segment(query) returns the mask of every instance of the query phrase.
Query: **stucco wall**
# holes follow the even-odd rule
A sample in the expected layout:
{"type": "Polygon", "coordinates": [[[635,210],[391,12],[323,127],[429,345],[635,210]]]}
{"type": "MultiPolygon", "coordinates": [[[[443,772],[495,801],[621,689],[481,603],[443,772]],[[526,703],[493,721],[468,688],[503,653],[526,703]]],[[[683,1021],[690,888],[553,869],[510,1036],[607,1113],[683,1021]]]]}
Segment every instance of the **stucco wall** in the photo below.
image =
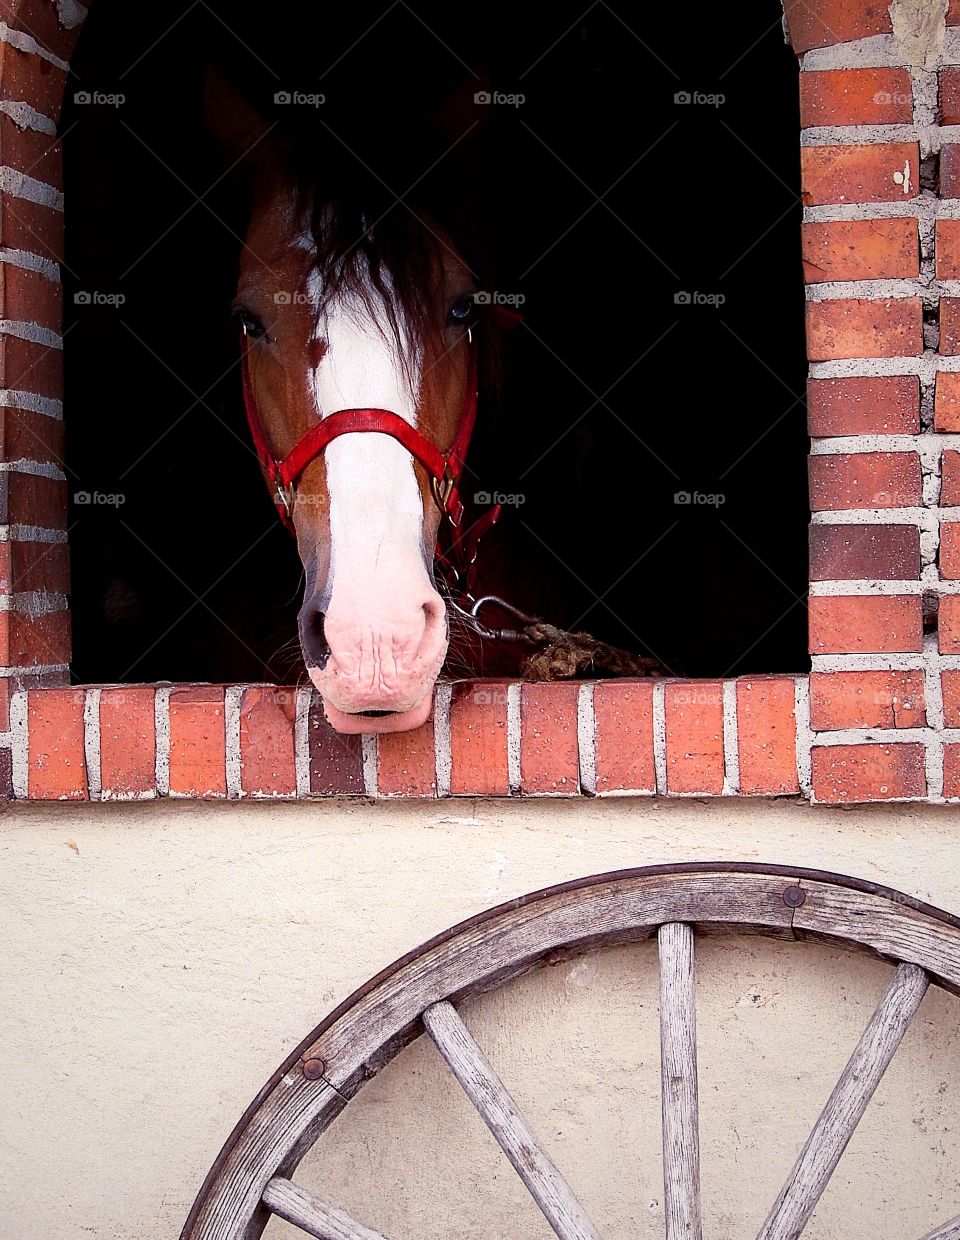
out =
{"type": "MultiPolygon", "coordinates": [[[[0,1113],[0,1218],[10,1240],[155,1240],[176,1236],[195,1192],[226,1134],[268,1074],[326,1011],[387,962],[455,921],[514,895],[593,872],[664,861],[731,859],[816,866],[873,879],[958,913],[960,882],[956,811],[911,805],[842,811],[785,803],[627,801],[504,803],[16,806],[0,817],[2,1098],[0,1113]]],[[[466,1006],[466,1017],[609,1239],[662,1235],[655,963],[652,945],[643,943],[537,973],[466,1006]]],[[[819,946],[722,939],[702,942],[698,961],[705,1212],[711,1236],[753,1232],[884,984],[889,967],[819,946]]],[[[428,1047],[417,1044],[366,1089],[304,1163],[300,1179],[397,1239],[544,1237],[550,1234],[428,1047]]],[[[937,991],[927,999],[807,1234],[816,1238],[915,1236],[960,1209],[960,1008],[937,991]]],[[[274,1222],[269,1235],[296,1234],[274,1222]]]]}

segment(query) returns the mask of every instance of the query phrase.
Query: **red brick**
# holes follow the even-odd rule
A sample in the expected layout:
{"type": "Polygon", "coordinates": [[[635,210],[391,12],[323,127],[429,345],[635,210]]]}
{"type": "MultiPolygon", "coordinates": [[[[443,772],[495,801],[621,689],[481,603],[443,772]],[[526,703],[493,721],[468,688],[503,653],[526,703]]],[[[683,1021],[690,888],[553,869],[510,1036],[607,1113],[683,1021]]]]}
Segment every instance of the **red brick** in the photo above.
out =
{"type": "Polygon", "coordinates": [[[960,0],[948,0],[948,5],[946,21],[947,26],[960,24],[960,0]]]}
{"type": "Polygon", "coordinates": [[[11,390],[33,393],[55,400],[63,400],[63,354],[61,349],[47,345],[38,344],[7,334],[0,339],[0,385],[11,390]]]}
{"type": "Polygon", "coordinates": [[[919,455],[912,452],[815,455],[809,459],[810,504],[814,511],[839,511],[863,508],[886,508],[919,505],[922,501],[922,478],[919,455]]]}
{"type": "Polygon", "coordinates": [[[19,690],[61,689],[69,685],[69,672],[64,666],[56,670],[33,673],[18,670],[11,675],[0,678],[0,731],[5,732],[10,728],[10,705],[13,694],[19,690]]]}
{"type": "Polygon", "coordinates": [[[310,786],[312,795],[350,795],[363,794],[365,790],[363,772],[362,739],[361,735],[346,735],[336,732],[328,722],[324,713],[322,700],[318,694],[313,693],[308,718],[310,772],[310,786]]]}
{"type": "Polygon", "coordinates": [[[31,52],[21,51],[8,41],[0,44],[0,97],[6,100],[27,102],[32,107],[55,122],[59,120],[66,80],[66,71],[31,52]]]}
{"type": "Polygon", "coordinates": [[[174,689],[170,696],[169,709],[170,741],[169,770],[169,788],[172,795],[209,798],[226,796],[226,781],[224,689],[215,685],[174,689]]]}
{"type": "Polygon", "coordinates": [[[806,206],[846,203],[861,203],[910,200],[918,194],[919,149],[916,143],[886,143],[863,146],[801,147],[801,184],[803,201],[806,206]],[[903,178],[905,171],[909,179],[905,194],[903,178]]]}
{"type": "Polygon", "coordinates": [[[674,681],[665,684],[667,791],[675,793],[698,793],[719,794],[723,790],[724,773],[722,683],[698,681],[674,681]]]}
{"type": "Polygon", "coordinates": [[[944,779],[943,792],[945,797],[950,798],[960,797],[960,744],[949,744],[944,747],[944,779]]]}
{"type": "Polygon", "coordinates": [[[521,792],[530,795],[569,795],[579,793],[578,699],[579,687],[576,683],[525,683],[521,690],[521,752],[520,756],[521,792]]]}
{"type": "Polygon", "coordinates": [[[863,68],[800,72],[800,111],[801,127],[865,124],[911,124],[913,119],[913,102],[911,81],[907,70],[898,68],[863,68]]]}
{"type": "Polygon", "coordinates": [[[837,804],[888,800],[896,798],[923,798],[926,794],[925,758],[923,745],[914,743],[815,746],[812,751],[812,778],[815,800],[837,804]]]}
{"type": "Polygon", "coordinates": [[[941,489],[940,500],[941,506],[955,506],[960,505],[960,452],[952,451],[946,451],[942,454],[941,469],[941,489]]]}
{"type": "Polygon", "coordinates": [[[64,426],[62,421],[46,414],[7,407],[0,409],[0,459],[8,462],[26,460],[63,466],[64,440],[64,426]]]}
{"type": "Polygon", "coordinates": [[[940,302],[940,330],[939,351],[942,356],[955,356],[960,354],[960,298],[943,297],[940,302]]]}
{"type": "Polygon", "coordinates": [[[938,643],[939,651],[944,654],[960,654],[960,595],[944,595],[939,601],[937,622],[938,626],[938,643]]]}
{"type": "Polygon", "coordinates": [[[424,725],[412,731],[380,734],[377,739],[378,757],[378,791],[383,796],[435,797],[437,793],[435,739],[434,722],[432,716],[424,725]]]}
{"type": "Polygon", "coordinates": [[[811,597],[808,601],[810,640],[809,646],[811,654],[847,653],[919,653],[922,649],[922,611],[919,595],[905,596],[869,596],[811,597]]]}
{"type": "Polygon", "coordinates": [[[28,692],[27,700],[29,756],[28,761],[28,795],[32,800],[88,800],[89,796],[84,745],[84,691],[80,689],[49,689],[28,692]]]}
{"type": "Polygon", "coordinates": [[[56,189],[63,190],[62,149],[58,137],[27,128],[22,128],[4,114],[0,114],[0,157],[4,165],[56,189]]]}
{"type": "Polygon", "coordinates": [[[27,667],[69,664],[71,656],[71,621],[69,611],[46,612],[31,616],[21,612],[0,612],[0,667],[27,667]]]}
{"type": "Polygon", "coordinates": [[[240,705],[240,736],[241,790],[249,796],[272,796],[295,795],[297,790],[295,753],[296,689],[258,686],[244,690],[240,705]]]}
{"type": "Polygon", "coordinates": [[[919,529],[914,525],[811,525],[810,530],[810,579],[814,581],[833,580],[912,580],[920,577],[920,544],[919,529]]]}
{"type": "Polygon", "coordinates": [[[916,434],[920,429],[919,403],[920,399],[919,380],[916,376],[892,376],[888,377],[861,377],[830,379],[813,379],[808,382],[808,427],[810,435],[823,437],[868,434],[916,434]]]}
{"type": "Polygon", "coordinates": [[[16,675],[0,677],[0,732],[6,732],[10,727],[10,704],[13,693],[19,690],[61,688],[69,684],[69,674],[65,668],[54,672],[32,673],[17,672],[16,675]]]}
{"type": "Polygon", "coordinates": [[[943,699],[944,721],[945,727],[954,728],[960,727],[960,671],[950,669],[941,672],[941,686],[943,699]]]}
{"type": "Polygon", "coordinates": [[[454,685],[450,710],[451,756],[451,793],[455,795],[509,795],[509,780],[507,724],[507,684],[495,682],[467,682],[454,685]]]}
{"type": "Polygon", "coordinates": [[[960,196],[960,145],[947,143],[941,147],[940,160],[940,192],[942,198],[955,198],[960,196]]]}
{"type": "Polygon", "coordinates": [[[784,8],[787,18],[791,45],[798,54],[815,47],[822,47],[891,31],[891,20],[885,0],[785,0],[784,8]]]}
{"type": "Polygon", "coordinates": [[[0,318],[33,323],[59,334],[62,330],[63,306],[62,285],[37,272],[7,263],[0,263],[0,318]]]}
{"type": "Polygon", "coordinates": [[[940,578],[948,580],[960,580],[960,523],[953,522],[941,523],[940,532],[939,561],[940,578]]]}
{"type": "Polygon", "coordinates": [[[596,683],[594,691],[596,793],[601,794],[631,792],[656,792],[656,781],[653,736],[653,684],[649,681],[605,681],[596,683]]]}
{"type": "Polygon", "coordinates": [[[795,682],[791,677],[754,677],[738,680],[736,686],[740,792],[746,795],[784,795],[799,792],[796,760],[795,682]]]}
{"type": "Polygon", "coordinates": [[[65,530],[67,522],[67,485],[65,481],[32,474],[11,471],[0,475],[0,522],[5,523],[33,525],[50,529],[65,530]]]}
{"type": "Polygon", "coordinates": [[[881,670],[831,672],[810,672],[810,720],[813,731],[827,731],[866,727],[905,728],[925,725],[925,702],[924,675],[921,669],[903,671],[881,670]]]}
{"type": "Polygon", "coordinates": [[[36,254],[53,262],[63,262],[64,232],[64,213],[51,206],[43,205],[4,191],[0,196],[0,246],[17,249],[36,254]]]}
{"type": "Polygon", "coordinates": [[[14,799],[14,793],[12,773],[12,754],[10,748],[2,748],[0,752],[0,801],[9,801],[14,799]]]}
{"type": "Polygon", "coordinates": [[[845,298],[806,303],[807,357],[811,361],[920,355],[923,351],[922,318],[922,303],[917,297],[876,301],[845,298]]]}
{"type": "Polygon", "coordinates": [[[960,432],[960,372],[940,372],[936,375],[935,386],[935,430],[945,432],[960,432]]]}
{"type": "Polygon", "coordinates": [[[65,481],[15,470],[0,474],[0,523],[32,525],[62,531],[66,529],[67,513],[67,494],[65,481]]]}
{"type": "Polygon", "coordinates": [[[949,220],[943,219],[937,221],[935,234],[936,273],[939,279],[957,279],[960,275],[960,220],[949,220]]]}
{"type": "Polygon", "coordinates": [[[940,73],[940,123],[944,125],[955,125],[960,123],[960,71],[955,67],[944,67],[940,73]]]}
{"type": "Polygon", "coordinates": [[[0,594],[32,592],[43,592],[67,594],[70,588],[68,546],[62,543],[12,542],[0,542],[0,594]]]}
{"type": "Polygon", "coordinates": [[[101,793],[103,799],[134,798],[156,794],[155,688],[151,686],[125,686],[121,688],[103,688],[100,697],[100,737],[101,793]]]}
{"type": "Polygon", "coordinates": [[[919,236],[916,221],[909,219],[882,219],[809,223],[802,225],[802,249],[805,281],[809,284],[831,281],[916,277],[919,271],[919,236]]]}

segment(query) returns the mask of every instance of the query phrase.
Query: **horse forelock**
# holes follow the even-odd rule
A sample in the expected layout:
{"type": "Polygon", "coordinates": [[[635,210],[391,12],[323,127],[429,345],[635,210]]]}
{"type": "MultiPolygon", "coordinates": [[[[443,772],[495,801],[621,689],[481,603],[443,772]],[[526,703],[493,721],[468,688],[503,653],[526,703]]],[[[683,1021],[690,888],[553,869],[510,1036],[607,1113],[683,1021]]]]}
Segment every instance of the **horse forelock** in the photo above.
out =
{"type": "Polygon", "coordinates": [[[348,198],[324,199],[306,194],[301,209],[302,232],[299,243],[310,255],[307,286],[320,323],[331,311],[365,320],[394,350],[401,363],[404,380],[412,387],[417,377],[417,359],[442,335],[446,311],[443,288],[444,248],[427,224],[397,203],[392,210],[380,210],[378,204],[368,205],[348,198]]]}

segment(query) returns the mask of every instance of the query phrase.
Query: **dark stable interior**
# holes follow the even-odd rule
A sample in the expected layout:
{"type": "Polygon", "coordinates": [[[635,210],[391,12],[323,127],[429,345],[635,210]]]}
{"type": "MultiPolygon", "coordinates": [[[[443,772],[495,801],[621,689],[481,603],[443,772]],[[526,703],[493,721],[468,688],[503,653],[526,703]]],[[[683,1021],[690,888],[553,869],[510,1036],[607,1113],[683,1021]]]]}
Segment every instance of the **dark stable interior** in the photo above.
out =
{"type": "Polygon", "coordinates": [[[482,275],[484,289],[521,302],[525,322],[504,339],[502,395],[483,405],[465,488],[515,496],[489,542],[500,585],[518,605],[632,651],[655,655],[674,674],[718,676],[805,668],[806,512],[803,317],[795,59],[784,44],[776,0],[741,12],[714,5],[622,7],[536,4],[323,6],[286,0],[146,6],[97,0],[79,46],[62,119],[66,170],[66,412],[76,680],[295,680],[301,669],[295,627],[302,585],[297,550],[277,519],[247,438],[230,310],[244,220],[243,201],[203,120],[205,68],[214,62],[273,122],[313,136],[320,159],[361,161],[408,202],[432,210],[482,275]],[[279,101],[297,95],[324,95],[321,103],[279,101]]]}

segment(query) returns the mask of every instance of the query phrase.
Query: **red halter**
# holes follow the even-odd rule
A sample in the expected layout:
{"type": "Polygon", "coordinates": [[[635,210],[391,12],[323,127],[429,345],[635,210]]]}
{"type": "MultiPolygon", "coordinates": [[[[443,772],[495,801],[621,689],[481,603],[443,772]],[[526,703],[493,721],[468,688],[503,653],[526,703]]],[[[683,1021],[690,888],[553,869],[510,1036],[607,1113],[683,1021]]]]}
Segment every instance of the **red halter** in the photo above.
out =
{"type": "Polygon", "coordinates": [[[297,482],[309,464],[323,453],[328,444],[343,434],[372,432],[389,435],[400,443],[429,474],[432,497],[453,531],[448,552],[443,551],[438,537],[436,557],[452,588],[462,595],[469,595],[480,538],[496,523],[502,505],[492,504],[465,533],[461,528],[464,508],[459,496],[458,487],[477,416],[477,370],[475,348],[470,341],[469,368],[464,406],[455,438],[445,454],[402,417],[390,410],[375,408],[353,408],[336,411],[309,428],[285,458],[277,460],[270,450],[258,412],[250,375],[248,354],[249,344],[245,338],[242,350],[242,372],[245,409],[256,454],[274,492],[274,502],[283,523],[291,533],[295,532],[292,517],[297,482]]]}

